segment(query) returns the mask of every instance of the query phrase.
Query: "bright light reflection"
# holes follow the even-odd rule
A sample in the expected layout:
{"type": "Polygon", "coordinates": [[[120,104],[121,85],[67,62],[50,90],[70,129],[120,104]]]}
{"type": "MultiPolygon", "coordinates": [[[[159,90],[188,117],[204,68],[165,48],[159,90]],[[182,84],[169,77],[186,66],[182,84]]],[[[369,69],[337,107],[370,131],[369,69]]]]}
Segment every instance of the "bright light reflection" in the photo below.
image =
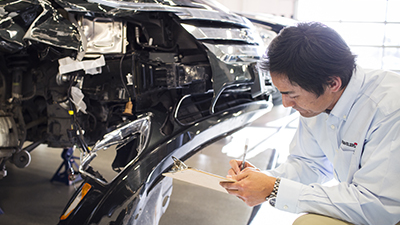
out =
{"type": "Polygon", "coordinates": [[[269,149],[276,149],[279,154],[278,163],[283,163],[289,154],[289,145],[296,131],[298,122],[299,115],[298,113],[294,113],[286,117],[269,122],[263,127],[248,126],[232,134],[229,142],[223,146],[221,152],[230,157],[239,159],[243,156],[245,143],[247,138],[249,139],[248,147],[247,160],[250,160],[269,149]]]}
{"type": "Polygon", "coordinates": [[[235,49],[231,46],[230,45],[227,49],[228,54],[233,54],[234,50],[235,49]]]}
{"type": "Polygon", "coordinates": [[[9,31],[11,30],[7,31],[9,34],[10,38],[14,38],[17,34],[17,31],[9,31]]]}
{"type": "Polygon", "coordinates": [[[192,25],[186,24],[182,24],[183,27],[190,33],[196,30],[198,28],[192,25]]]}
{"type": "Polygon", "coordinates": [[[228,39],[232,39],[232,34],[231,30],[226,30],[226,38],[228,39]]]}
{"type": "Polygon", "coordinates": [[[244,112],[241,111],[237,111],[239,112],[233,113],[233,116],[236,116],[234,117],[239,116],[244,112]]]}

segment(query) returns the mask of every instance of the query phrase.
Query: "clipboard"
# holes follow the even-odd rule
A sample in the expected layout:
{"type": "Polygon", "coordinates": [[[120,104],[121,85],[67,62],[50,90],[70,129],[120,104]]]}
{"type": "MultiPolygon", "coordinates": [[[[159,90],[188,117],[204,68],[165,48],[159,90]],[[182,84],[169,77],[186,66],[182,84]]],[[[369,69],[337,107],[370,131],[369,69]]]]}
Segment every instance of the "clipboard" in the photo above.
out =
{"type": "Polygon", "coordinates": [[[186,166],[183,162],[173,156],[174,161],[174,165],[171,171],[161,175],[175,179],[193,184],[211,189],[222,192],[227,193],[226,189],[219,185],[220,182],[236,182],[235,180],[226,178],[221,176],[217,175],[190,167],[186,166]]]}

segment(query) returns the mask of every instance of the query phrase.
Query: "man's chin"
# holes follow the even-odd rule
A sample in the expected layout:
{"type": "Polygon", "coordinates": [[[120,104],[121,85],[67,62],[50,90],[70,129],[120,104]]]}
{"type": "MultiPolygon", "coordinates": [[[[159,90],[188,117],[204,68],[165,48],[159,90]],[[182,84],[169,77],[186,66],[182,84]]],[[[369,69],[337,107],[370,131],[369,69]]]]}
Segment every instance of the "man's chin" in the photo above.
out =
{"type": "Polygon", "coordinates": [[[304,110],[300,110],[296,109],[299,113],[301,116],[308,118],[313,117],[318,115],[319,113],[312,112],[304,110]]]}

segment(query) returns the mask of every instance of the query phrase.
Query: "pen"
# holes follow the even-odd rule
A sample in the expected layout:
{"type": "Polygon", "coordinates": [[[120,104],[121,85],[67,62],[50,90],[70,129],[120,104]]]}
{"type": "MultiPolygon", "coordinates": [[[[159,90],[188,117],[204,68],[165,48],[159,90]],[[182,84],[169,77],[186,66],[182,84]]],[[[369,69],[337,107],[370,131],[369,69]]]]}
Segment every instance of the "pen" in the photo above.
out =
{"type": "Polygon", "coordinates": [[[246,138],[246,140],[244,150],[243,158],[241,168],[242,171],[244,169],[245,165],[246,156],[248,148],[248,138],[246,138]]]}

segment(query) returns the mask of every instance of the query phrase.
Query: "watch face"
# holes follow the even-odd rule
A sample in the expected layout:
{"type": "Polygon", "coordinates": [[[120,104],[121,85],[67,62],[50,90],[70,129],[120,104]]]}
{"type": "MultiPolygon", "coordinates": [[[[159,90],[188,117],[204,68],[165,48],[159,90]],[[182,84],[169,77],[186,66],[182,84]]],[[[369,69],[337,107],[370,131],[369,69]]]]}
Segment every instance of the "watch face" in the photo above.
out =
{"type": "Polygon", "coordinates": [[[273,198],[269,199],[269,202],[271,206],[275,207],[276,198],[273,198]]]}

